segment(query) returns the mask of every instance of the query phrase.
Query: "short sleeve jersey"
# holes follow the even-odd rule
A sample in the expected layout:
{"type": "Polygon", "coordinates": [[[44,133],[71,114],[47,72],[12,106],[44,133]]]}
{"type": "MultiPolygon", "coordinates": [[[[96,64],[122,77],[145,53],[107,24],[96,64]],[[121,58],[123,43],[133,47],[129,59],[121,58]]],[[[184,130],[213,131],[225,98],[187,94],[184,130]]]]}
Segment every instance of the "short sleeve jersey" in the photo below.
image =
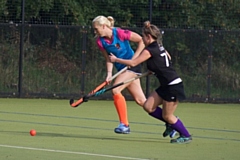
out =
{"type": "MultiPolygon", "coordinates": [[[[134,53],[134,52],[130,45],[129,41],[131,32],[129,30],[125,30],[118,28],[113,28],[113,33],[112,40],[110,41],[102,37],[99,37],[97,40],[97,44],[101,51],[102,50],[106,50],[108,54],[112,53],[113,54],[117,57],[119,58],[126,59],[130,59],[133,57],[134,53]]],[[[118,63],[115,62],[114,64],[118,71],[125,67],[127,65],[125,65],[118,63]]]]}
{"type": "Polygon", "coordinates": [[[159,47],[158,43],[157,42],[153,42],[144,49],[148,50],[150,52],[151,56],[147,61],[147,67],[150,71],[154,72],[159,81],[161,85],[161,86],[165,86],[169,84],[171,82],[179,77],[172,65],[172,63],[167,54],[165,51],[164,47],[159,47]]]}

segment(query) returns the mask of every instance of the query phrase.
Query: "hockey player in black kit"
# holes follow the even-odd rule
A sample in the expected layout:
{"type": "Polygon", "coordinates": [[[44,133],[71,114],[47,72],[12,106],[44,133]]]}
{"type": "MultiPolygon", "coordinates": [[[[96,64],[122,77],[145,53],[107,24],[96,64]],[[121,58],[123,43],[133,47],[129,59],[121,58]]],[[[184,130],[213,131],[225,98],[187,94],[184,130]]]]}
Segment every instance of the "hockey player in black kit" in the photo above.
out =
{"type": "Polygon", "coordinates": [[[139,56],[134,59],[129,60],[118,58],[111,54],[109,57],[111,62],[115,62],[124,64],[128,66],[133,67],[145,61],[146,61],[148,70],[154,73],[158,79],[160,83],[160,87],[159,87],[154,91],[149,96],[144,104],[144,110],[154,117],[171,125],[168,127],[176,131],[181,135],[176,139],[171,139],[170,143],[188,143],[192,141],[192,138],[185,126],[183,124],[181,120],[174,115],[174,111],[175,111],[180,100],[184,100],[185,98],[184,88],[182,80],[178,75],[172,65],[171,61],[171,57],[167,51],[166,51],[162,45],[162,35],[159,29],[148,21],[145,21],[142,29],[143,39],[145,46],[146,46],[140,54],[139,56]],[[158,107],[158,105],[162,105],[162,108],[158,107]]]}

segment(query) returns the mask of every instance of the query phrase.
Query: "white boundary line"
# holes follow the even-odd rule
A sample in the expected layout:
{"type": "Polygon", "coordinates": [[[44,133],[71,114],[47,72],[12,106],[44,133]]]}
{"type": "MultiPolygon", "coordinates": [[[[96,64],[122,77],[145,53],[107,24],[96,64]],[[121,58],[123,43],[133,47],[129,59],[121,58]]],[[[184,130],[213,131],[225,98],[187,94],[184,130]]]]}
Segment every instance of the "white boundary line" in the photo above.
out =
{"type": "Polygon", "coordinates": [[[17,146],[6,145],[0,144],[0,147],[9,148],[22,149],[27,150],[42,151],[49,152],[62,153],[73,154],[82,155],[93,156],[100,157],[115,158],[121,159],[136,160],[150,160],[148,159],[144,159],[131,157],[115,156],[111,155],[97,154],[82,152],[67,151],[61,150],[48,149],[36,148],[29,147],[17,146]]]}

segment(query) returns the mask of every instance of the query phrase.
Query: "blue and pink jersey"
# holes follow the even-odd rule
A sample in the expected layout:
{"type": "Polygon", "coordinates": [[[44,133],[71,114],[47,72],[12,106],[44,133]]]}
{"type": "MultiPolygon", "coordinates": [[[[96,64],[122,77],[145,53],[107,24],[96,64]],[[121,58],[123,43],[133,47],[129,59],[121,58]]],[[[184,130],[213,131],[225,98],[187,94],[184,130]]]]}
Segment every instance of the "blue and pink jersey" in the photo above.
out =
{"type": "MultiPolygon", "coordinates": [[[[113,54],[117,57],[119,58],[126,59],[130,59],[133,57],[134,53],[134,52],[130,45],[129,41],[131,33],[129,30],[125,30],[118,28],[113,28],[113,35],[111,40],[106,39],[102,37],[99,37],[97,40],[97,44],[100,50],[103,51],[105,50],[108,54],[112,53],[113,54]]],[[[118,71],[119,71],[126,66],[125,65],[118,63],[114,63],[115,66],[118,71]]]]}

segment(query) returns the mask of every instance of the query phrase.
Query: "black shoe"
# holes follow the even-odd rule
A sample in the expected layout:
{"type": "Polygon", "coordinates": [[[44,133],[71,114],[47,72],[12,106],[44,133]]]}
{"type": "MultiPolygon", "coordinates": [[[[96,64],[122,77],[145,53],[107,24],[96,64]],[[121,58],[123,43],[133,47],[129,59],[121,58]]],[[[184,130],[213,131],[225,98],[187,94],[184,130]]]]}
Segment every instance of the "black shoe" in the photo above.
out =
{"type": "Polygon", "coordinates": [[[170,126],[171,125],[166,123],[165,125],[166,127],[165,131],[163,133],[163,137],[171,136],[169,137],[172,138],[176,135],[176,131],[170,126]]]}

